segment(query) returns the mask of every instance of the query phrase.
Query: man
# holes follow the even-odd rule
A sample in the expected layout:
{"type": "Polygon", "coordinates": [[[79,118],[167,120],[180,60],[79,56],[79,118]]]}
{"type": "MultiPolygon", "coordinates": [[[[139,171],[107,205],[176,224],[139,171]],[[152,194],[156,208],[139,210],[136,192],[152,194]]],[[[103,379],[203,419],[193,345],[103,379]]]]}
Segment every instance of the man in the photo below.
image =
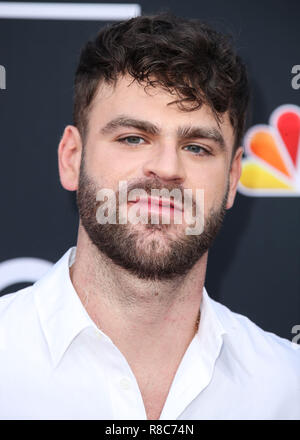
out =
{"type": "Polygon", "coordinates": [[[232,312],[209,297],[204,287],[208,250],[221,224],[225,213],[233,204],[241,171],[242,139],[248,101],[248,84],[245,68],[227,38],[203,24],[166,15],[140,17],[105,28],[83,49],[75,79],[74,124],[66,127],[58,148],[60,179],[65,190],[76,191],[80,218],[77,247],[69,250],[45,277],[30,287],[1,299],[1,374],[0,413],[2,418],[29,419],[291,419],[300,417],[300,359],[298,346],[273,334],[265,332],[245,317],[232,312]],[[156,196],[151,190],[179,191],[181,197],[156,196]],[[177,214],[182,214],[182,221],[174,221],[177,214]]]}

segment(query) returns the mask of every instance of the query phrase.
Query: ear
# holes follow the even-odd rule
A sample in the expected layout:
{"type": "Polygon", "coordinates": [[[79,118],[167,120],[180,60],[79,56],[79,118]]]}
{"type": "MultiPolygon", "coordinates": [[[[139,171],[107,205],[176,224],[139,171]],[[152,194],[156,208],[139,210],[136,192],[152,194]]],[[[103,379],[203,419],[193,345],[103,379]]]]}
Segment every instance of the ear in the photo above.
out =
{"type": "Polygon", "coordinates": [[[58,151],[58,161],[60,180],[63,187],[67,190],[72,191],[77,190],[78,186],[79,175],[81,159],[82,149],[82,142],[80,134],[78,130],[75,126],[69,125],[65,127],[63,135],[59,144],[58,151]]]}
{"type": "Polygon", "coordinates": [[[229,176],[229,189],[227,202],[226,207],[226,209],[230,209],[233,205],[237,189],[237,187],[241,174],[242,170],[242,166],[241,162],[242,162],[243,147],[239,147],[235,153],[231,163],[231,166],[229,176]]]}

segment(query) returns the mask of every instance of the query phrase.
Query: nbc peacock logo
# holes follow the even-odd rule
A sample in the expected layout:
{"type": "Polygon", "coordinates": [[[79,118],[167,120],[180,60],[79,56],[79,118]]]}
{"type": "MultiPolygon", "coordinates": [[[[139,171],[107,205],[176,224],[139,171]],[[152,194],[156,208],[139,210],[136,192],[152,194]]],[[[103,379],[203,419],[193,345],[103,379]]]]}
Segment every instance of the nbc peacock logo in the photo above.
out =
{"type": "Polygon", "coordinates": [[[258,124],[252,127],[247,131],[244,140],[244,144],[246,156],[242,162],[242,173],[238,187],[239,192],[248,196],[300,196],[300,107],[295,105],[288,105],[279,106],[270,116],[269,125],[258,124]]]}

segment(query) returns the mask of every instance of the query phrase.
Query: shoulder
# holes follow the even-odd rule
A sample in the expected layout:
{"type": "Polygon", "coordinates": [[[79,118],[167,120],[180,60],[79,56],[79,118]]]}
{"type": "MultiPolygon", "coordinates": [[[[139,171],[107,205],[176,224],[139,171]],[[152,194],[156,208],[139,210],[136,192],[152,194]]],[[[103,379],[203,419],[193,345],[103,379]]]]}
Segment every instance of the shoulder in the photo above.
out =
{"type": "Polygon", "coordinates": [[[5,316],[6,313],[12,312],[19,308],[29,304],[33,302],[33,285],[28,287],[24,288],[12,293],[7,294],[0,297],[0,319],[5,316]]]}
{"type": "Polygon", "coordinates": [[[37,315],[39,302],[47,302],[46,300],[50,298],[50,306],[57,297],[59,297],[61,291],[64,291],[66,282],[69,258],[74,248],[70,248],[57,262],[46,270],[43,276],[36,281],[33,285],[12,293],[0,297],[0,325],[8,319],[17,318],[13,321],[16,325],[16,320],[19,319],[23,322],[29,321],[32,315],[37,315]],[[57,291],[59,293],[55,295],[57,291]]]}
{"type": "Polygon", "coordinates": [[[244,405],[248,409],[247,418],[282,419],[300,419],[300,345],[270,332],[264,330],[247,317],[232,311],[227,307],[215,301],[210,298],[212,308],[223,330],[223,341],[217,362],[215,366],[217,377],[221,378],[222,388],[228,384],[228,393],[232,399],[241,400],[242,417],[245,418],[244,405]]]}
{"type": "Polygon", "coordinates": [[[6,334],[6,337],[13,337],[17,335],[22,338],[27,331],[38,321],[34,297],[34,286],[30,286],[13,293],[7,294],[1,297],[0,298],[0,326],[2,337],[6,334]]]}
{"type": "Polygon", "coordinates": [[[251,375],[267,375],[273,378],[280,378],[283,383],[289,383],[297,387],[300,392],[300,345],[279,336],[273,333],[264,330],[247,317],[238,313],[233,312],[227,307],[211,299],[215,310],[226,331],[224,338],[225,345],[231,353],[245,365],[245,367],[251,375]]]}

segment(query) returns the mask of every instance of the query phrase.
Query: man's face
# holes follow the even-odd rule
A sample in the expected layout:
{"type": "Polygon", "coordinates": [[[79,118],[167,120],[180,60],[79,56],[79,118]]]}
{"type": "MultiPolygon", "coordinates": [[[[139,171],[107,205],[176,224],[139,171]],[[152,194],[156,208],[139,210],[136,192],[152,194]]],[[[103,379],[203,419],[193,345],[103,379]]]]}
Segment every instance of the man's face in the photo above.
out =
{"type": "MultiPolygon", "coordinates": [[[[159,88],[143,87],[129,77],[122,77],[115,86],[101,85],[94,99],[89,116],[88,131],[81,163],[77,199],[82,224],[94,245],[117,264],[139,277],[147,279],[167,279],[186,274],[209,248],[221,224],[226,208],[232,207],[239,170],[240,153],[231,161],[234,138],[233,130],[226,113],[223,118],[219,125],[210,109],[204,105],[198,110],[189,112],[180,110],[176,104],[167,105],[177,98],[159,88]],[[116,224],[99,224],[96,218],[96,211],[100,204],[96,200],[97,192],[103,188],[113,189],[119,202],[118,186],[120,181],[126,181],[129,189],[143,189],[150,195],[151,189],[180,189],[184,198],[184,190],[189,189],[192,195],[195,209],[196,203],[196,190],[203,190],[204,198],[204,230],[201,234],[191,235],[185,234],[187,225],[183,218],[182,224],[175,224],[172,215],[170,225],[151,224],[151,209],[160,212],[157,205],[146,204],[149,209],[149,224],[118,224],[118,215],[116,224]]],[[[125,202],[128,210],[134,204],[125,202]]],[[[117,205],[117,213],[125,207],[117,205]]]]}

